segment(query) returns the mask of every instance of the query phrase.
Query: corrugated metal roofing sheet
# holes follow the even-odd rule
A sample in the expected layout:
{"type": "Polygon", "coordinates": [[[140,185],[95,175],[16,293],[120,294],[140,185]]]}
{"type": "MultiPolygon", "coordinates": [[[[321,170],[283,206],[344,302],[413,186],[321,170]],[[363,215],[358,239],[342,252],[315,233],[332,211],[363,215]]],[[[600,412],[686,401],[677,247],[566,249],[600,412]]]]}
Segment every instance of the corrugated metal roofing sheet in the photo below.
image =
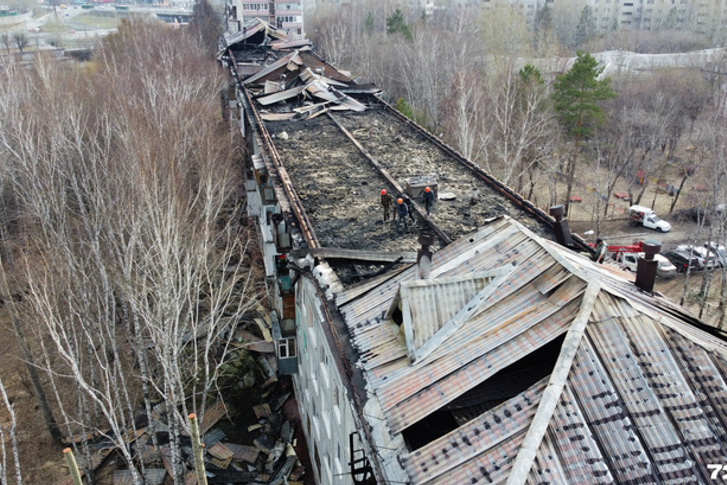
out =
{"type": "MultiPolygon", "coordinates": [[[[454,479],[449,473],[463,464],[500,447],[504,446],[513,438],[523,433],[533,416],[546,382],[545,378],[515,398],[492,409],[447,435],[436,440],[421,448],[402,457],[405,468],[415,483],[428,483],[433,480],[454,479]]],[[[492,467],[488,466],[489,471],[480,475],[494,473],[492,467]]],[[[465,483],[456,481],[443,482],[444,483],[465,483]]]]}
{"type": "MultiPolygon", "coordinates": [[[[587,328],[587,338],[583,341],[569,378],[569,385],[551,422],[551,437],[559,458],[550,461],[548,467],[560,466],[569,483],[653,483],[706,483],[707,463],[723,463],[727,458],[724,422],[719,419],[717,423],[710,417],[725,416],[726,393],[723,379],[716,372],[708,353],[672,330],[661,326],[647,315],[625,316],[615,314],[608,318],[600,314],[587,328]],[[721,386],[714,401],[722,404],[722,409],[714,409],[706,396],[713,395],[716,389],[699,389],[703,380],[713,382],[716,378],[721,386]],[[697,369],[704,369],[706,374],[697,379],[691,374],[697,369]]],[[[602,293],[599,304],[604,308],[625,310],[629,302],[602,293]]],[[[541,459],[544,463],[547,452],[543,448],[541,459]]],[[[635,313],[632,309],[622,314],[631,315],[635,313]]]]}
{"type": "Polygon", "coordinates": [[[262,105],[265,106],[277,103],[281,101],[295,97],[301,94],[306,88],[306,86],[298,86],[287,90],[276,92],[263,96],[256,98],[256,101],[262,105]]]}
{"type": "Polygon", "coordinates": [[[542,313],[534,312],[522,318],[515,317],[508,327],[502,326],[487,338],[481,338],[460,347],[447,346],[452,351],[401,379],[391,379],[376,391],[383,409],[387,411],[388,422],[394,432],[398,432],[413,424],[484,381],[501,369],[551,341],[565,331],[573,318],[576,305],[570,305],[554,313],[548,305],[542,304],[538,306],[542,313]]]}
{"type": "MultiPolygon", "coordinates": [[[[599,280],[601,289],[588,316],[588,323],[545,433],[524,483],[709,483],[708,463],[727,463],[727,346],[678,320],[673,311],[660,310],[659,299],[637,291],[632,283],[580,256],[534,237],[517,223],[501,219],[434,254],[431,274],[459,277],[506,266],[513,268],[511,275],[454,334],[430,354],[414,363],[409,362],[401,329],[385,316],[401,284],[407,285],[417,276],[414,266],[377,285],[361,287],[342,297],[340,309],[346,319],[354,345],[359,351],[368,382],[388,424],[388,431],[394,436],[474,388],[499,371],[567,331],[581,308],[582,297],[589,280],[599,280]]],[[[501,483],[506,480],[539,399],[527,396],[531,389],[503,403],[498,409],[508,409],[510,422],[492,426],[490,410],[415,451],[400,450],[399,455],[412,483],[501,483]],[[472,438],[473,429],[485,429],[484,422],[490,423],[485,437],[472,438]],[[536,402],[528,412],[522,400],[528,398],[536,402]]],[[[437,307],[419,311],[411,317],[423,326],[422,340],[436,330],[437,307]]],[[[476,288],[457,288],[452,295],[442,290],[451,314],[476,288]]],[[[435,293],[422,295],[421,309],[433,298],[435,293]]]]}
{"type": "Polygon", "coordinates": [[[280,69],[282,69],[289,65],[289,63],[299,61],[299,51],[295,51],[267,66],[252,76],[244,80],[244,84],[250,85],[260,80],[263,80],[268,75],[280,69]]]}
{"type": "MultiPolygon", "coordinates": [[[[145,483],[149,485],[159,485],[163,483],[166,475],[166,470],[162,468],[160,469],[146,469],[144,475],[145,483]]],[[[113,473],[113,481],[114,485],[133,485],[134,481],[130,470],[115,470],[113,473]]]]}
{"type": "Polygon", "coordinates": [[[542,446],[538,451],[531,475],[539,478],[551,476],[556,477],[565,477],[565,479],[550,481],[546,479],[545,482],[589,485],[603,483],[614,483],[614,478],[602,453],[601,446],[596,440],[586,423],[581,410],[581,404],[574,394],[570,386],[565,386],[558,405],[551,419],[550,425],[542,446]]]}
{"type": "Polygon", "coordinates": [[[463,278],[446,278],[435,280],[418,280],[402,283],[400,293],[405,328],[410,331],[414,348],[409,350],[416,350],[420,348],[430,339],[466,305],[476,295],[494,279],[494,275],[463,278]]]}
{"type": "Polygon", "coordinates": [[[205,446],[206,447],[210,447],[222,440],[226,436],[225,432],[220,429],[213,429],[205,434],[202,440],[205,446]]]}

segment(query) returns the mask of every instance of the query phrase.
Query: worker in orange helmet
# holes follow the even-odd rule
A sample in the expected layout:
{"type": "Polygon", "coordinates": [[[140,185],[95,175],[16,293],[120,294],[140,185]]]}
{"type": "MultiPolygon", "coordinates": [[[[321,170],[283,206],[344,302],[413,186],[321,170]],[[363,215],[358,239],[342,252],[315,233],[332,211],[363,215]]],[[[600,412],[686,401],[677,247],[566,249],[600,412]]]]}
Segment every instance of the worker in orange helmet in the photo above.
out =
{"type": "Polygon", "coordinates": [[[429,215],[434,201],[434,193],[428,185],[424,190],[422,197],[425,208],[428,216],[429,215]]]}
{"type": "Polygon", "coordinates": [[[393,199],[391,195],[387,193],[386,189],[381,189],[381,205],[383,209],[383,222],[389,220],[391,212],[391,207],[393,199]]]}
{"type": "Polygon", "coordinates": [[[400,224],[403,220],[405,230],[408,229],[408,223],[407,219],[409,215],[409,210],[408,206],[401,197],[397,199],[396,210],[396,227],[397,231],[400,231],[400,224]]]}

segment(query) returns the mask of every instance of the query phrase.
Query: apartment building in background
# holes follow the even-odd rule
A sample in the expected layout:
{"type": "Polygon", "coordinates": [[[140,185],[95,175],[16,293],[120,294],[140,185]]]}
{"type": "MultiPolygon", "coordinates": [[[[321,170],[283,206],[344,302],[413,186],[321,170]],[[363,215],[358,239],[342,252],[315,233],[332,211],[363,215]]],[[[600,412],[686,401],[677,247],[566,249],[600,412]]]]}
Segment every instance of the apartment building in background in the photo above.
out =
{"type": "Polygon", "coordinates": [[[548,6],[553,16],[570,13],[577,21],[586,7],[590,10],[589,24],[599,32],[614,30],[634,30],[638,29],[652,31],[674,29],[708,34],[727,27],[727,1],[723,0],[451,0],[450,7],[471,9],[488,8],[496,6],[509,5],[522,10],[529,25],[533,24],[537,12],[548,6]]]}
{"type": "MultiPolygon", "coordinates": [[[[382,0],[381,6],[388,11],[397,8],[416,12],[420,10],[430,14],[435,11],[459,8],[478,10],[506,6],[510,6],[520,11],[530,26],[534,25],[537,14],[547,7],[552,17],[566,17],[570,19],[567,23],[573,24],[579,21],[585,9],[588,9],[588,29],[603,32],[618,30],[644,30],[648,31],[669,30],[680,30],[711,34],[727,29],[727,0],[433,0],[408,0],[390,1],[382,0]]],[[[350,0],[302,0],[304,11],[311,12],[320,9],[336,8],[350,4],[350,0]]]]}
{"type": "Polygon", "coordinates": [[[226,16],[228,32],[237,32],[243,29],[244,22],[258,18],[283,31],[292,39],[304,38],[304,29],[302,0],[273,0],[263,1],[259,0],[253,4],[245,0],[230,0],[226,6],[226,16]]]}

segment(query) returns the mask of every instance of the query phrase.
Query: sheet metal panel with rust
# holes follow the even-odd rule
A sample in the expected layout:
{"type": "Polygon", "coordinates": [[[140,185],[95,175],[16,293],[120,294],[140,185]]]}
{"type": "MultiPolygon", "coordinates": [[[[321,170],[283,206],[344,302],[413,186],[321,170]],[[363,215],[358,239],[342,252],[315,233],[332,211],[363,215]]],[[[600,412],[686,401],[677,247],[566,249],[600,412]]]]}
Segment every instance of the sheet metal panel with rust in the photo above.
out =
{"type": "Polygon", "coordinates": [[[470,462],[487,463],[485,469],[476,473],[482,481],[486,475],[497,474],[496,466],[505,464],[484,460],[484,456],[506,456],[512,453],[511,440],[520,441],[537,408],[538,401],[547,381],[541,380],[516,398],[492,409],[460,427],[451,434],[433,441],[418,450],[405,454],[402,458],[405,467],[415,483],[423,483],[429,480],[444,483],[468,483],[457,479],[468,472],[461,468],[470,462]]]}
{"type": "MultiPolygon", "coordinates": [[[[690,337],[708,338],[692,328],[678,332],[658,324],[667,317],[629,282],[579,256],[564,253],[555,260],[551,250],[562,251],[549,243],[540,245],[513,235],[503,238],[494,237],[513,221],[494,221],[468,258],[459,259],[469,246],[460,239],[435,255],[432,269],[447,267],[446,275],[461,275],[516,262],[511,279],[467,323],[433,354],[411,366],[398,327],[381,316],[397,295],[398,284],[414,279],[416,268],[411,268],[346,300],[341,309],[351,325],[353,343],[361,352],[361,361],[384,413],[390,432],[395,435],[445,405],[514,361],[566,331],[578,310],[589,277],[597,277],[605,285],[591,312],[589,324],[545,437],[532,463],[531,476],[584,484],[650,480],[658,467],[662,483],[690,483],[709,460],[727,460],[721,446],[725,441],[725,423],[715,416],[727,416],[727,392],[723,376],[727,363],[691,341],[690,337]],[[698,465],[689,457],[702,456],[698,465]]],[[[404,455],[404,461],[413,483],[446,483],[482,474],[471,466],[484,456],[504,456],[505,449],[458,439],[472,421],[418,450],[404,455]],[[447,448],[448,461],[433,451],[455,441],[461,445],[456,450],[447,448]]],[[[491,439],[523,439],[500,430],[491,439]]],[[[506,477],[507,464],[485,472],[506,477]]],[[[522,399],[525,392],[507,403],[522,399]]]]}
{"type": "MultiPolygon", "coordinates": [[[[435,365],[428,366],[425,370],[400,381],[396,387],[388,387],[380,391],[380,400],[387,415],[387,419],[393,432],[399,432],[440,408],[481,383],[498,371],[551,341],[566,331],[574,316],[568,308],[552,316],[546,324],[536,325],[523,331],[521,335],[504,341],[489,352],[482,353],[482,342],[475,342],[468,348],[457,348],[445,358],[438,359],[435,365]]],[[[503,340],[503,334],[493,336],[495,340],[503,340]]]]}

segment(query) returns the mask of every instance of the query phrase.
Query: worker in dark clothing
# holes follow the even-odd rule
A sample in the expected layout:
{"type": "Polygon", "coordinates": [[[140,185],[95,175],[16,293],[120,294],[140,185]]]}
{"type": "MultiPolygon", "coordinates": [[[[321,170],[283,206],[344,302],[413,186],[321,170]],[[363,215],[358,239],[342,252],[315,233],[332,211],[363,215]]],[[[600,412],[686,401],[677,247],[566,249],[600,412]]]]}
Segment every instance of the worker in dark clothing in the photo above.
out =
{"type": "Polygon", "coordinates": [[[430,187],[426,186],[424,190],[422,197],[425,208],[428,216],[429,215],[434,201],[434,194],[430,187]]]}
{"type": "Polygon", "coordinates": [[[607,247],[606,242],[599,238],[596,242],[594,261],[599,263],[603,263],[607,251],[607,247]]]}
{"type": "Polygon", "coordinates": [[[401,197],[397,199],[396,210],[396,227],[397,231],[400,231],[400,227],[402,220],[405,229],[408,229],[408,223],[407,219],[410,214],[408,206],[401,197]]]}
{"type": "Polygon", "coordinates": [[[411,221],[414,226],[416,224],[416,220],[414,217],[412,207],[413,207],[411,197],[405,192],[398,197],[402,198],[408,209],[408,214],[411,221]]]}
{"type": "Polygon", "coordinates": [[[385,221],[389,220],[392,202],[393,200],[392,196],[383,188],[381,191],[381,205],[383,209],[383,220],[385,221]]]}

